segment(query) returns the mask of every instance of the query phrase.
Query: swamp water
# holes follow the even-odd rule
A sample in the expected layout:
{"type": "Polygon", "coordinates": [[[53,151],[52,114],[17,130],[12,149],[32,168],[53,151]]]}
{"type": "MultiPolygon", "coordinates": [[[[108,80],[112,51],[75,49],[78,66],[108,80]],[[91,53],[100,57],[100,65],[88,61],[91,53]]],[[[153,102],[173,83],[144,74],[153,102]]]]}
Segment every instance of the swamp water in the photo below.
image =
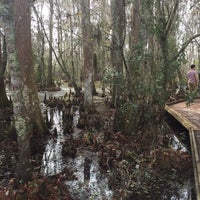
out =
{"type": "MultiPolygon", "coordinates": [[[[43,157],[41,172],[43,174],[46,176],[50,176],[55,175],[60,173],[67,168],[73,171],[74,178],[70,180],[66,179],[65,182],[71,192],[71,195],[77,200],[116,200],[116,198],[113,198],[115,194],[115,191],[111,190],[109,186],[108,179],[108,174],[102,174],[100,169],[98,156],[95,152],[85,151],[78,151],[74,158],[64,158],[62,155],[62,151],[63,145],[66,139],[70,139],[71,136],[67,134],[63,134],[63,126],[62,111],[58,111],[57,109],[47,107],[43,104],[41,104],[41,109],[47,111],[48,120],[52,120],[52,131],[55,127],[57,130],[57,136],[48,140],[43,157]]],[[[163,186],[156,185],[156,190],[160,190],[162,194],[158,198],[154,195],[154,191],[153,189],[150,195],[152,197],[146,197],[144,193],[140,200],[152,199],[159,200],[197,200],[194,196],[193,176],[183,183],[179,184],[174,183],[176,190],[171,191],[166,185],[163,191],[163,186]]],[[[184,151],[188,151],[186,147],[180,142],[179,138],[176,137],[174,133],[172,133],[169,140],[172,149],[178,149],[184,151]]],[[[74,110],[73,127],[73,131],[72,136],[77,137],[81,134],[81,130],[76,127],[79,117],[79,113],[77,109],[75,112],[74,110]]],[[[46,92],[47,96],[52,96],[59,97],[64,95],[68,90],[63,90],[58,92],[46,92]]],[[[182,132],[178,124],[172,124],[173,127],[178,127],[178,133],[182,132]]],[[[43,101],[44,97],[44,93],[39,93],[40,100],[43,101]]],[[[0,152],[0,162],[1,158],[5,157],[4,152],[0,152]]],[[[132,198],[129,200],[136,200],[136,198],[132,198]]],[[[119,200],[123,200],[122,198],[118,198],[119,200]]],[[[171,180],[169,178],[169,183],[171,180]]]]}
{"type": "MultiPolygon", "coordinates": [[[[69,188],[73,197],[77,199],[86,200],[92,199],[99,200],[105,200],[103,199],[112,200],[112,191],[109,190],[108,185],[108,180],[105,175],[100,173],[100,169],[98,156],[95,152],[86,151],[78,152],[75,158],[68,158],[66,159],[62,157],[62,152],[63,144],[66,139],[70,139],[71,136],[63,134],[62,121],[62,112],[54,109],[47,109],[48,115],[49,120],[53,122],[52,130],[57,129],[57,138],[51,138],[47,144],[45,151],[43,155],[42,173],[47,176],[55,175],[56,174],[61,173],[64,168],[73,169],[75,180],[66,180],[65,183],[69,188]],[[53,115],[53,119],[49,118],[53,115]]],[[[73,118],[73,132],[72,137],[76,138],[80,134],[80,130],[76,127],[79,118],[79,114],[78,110],[75,110],[73,118]]]]}
{"type": "MultiPolygon", "coordinates": [[[[54,175],[60,173],[64,168],[73,169],[74,180],[68,180],[66,179],[65,183],[68,187],[71,194],[75,199],[80,200],[112,200],[115,192],[109,189],[108,177],[107,179],[108,174],[102,174],[100,169],[98,155],[93,152],[81,150],[77,154],[74,158],[62,158],[62,152],[63,144],[66,139],[71,136],[63,134],[62,119],[62,112],[58,111],[58,110],[46,108],[48,111],[48,118],[52,117],[53,121],[52,130],[56,127],[57,131],[57,138],[51,138],[47,144],[45,152],[43,155],[43,159],[42,174],[49,176],[54,175]]],[[[152,194],[152,198],[146,198],[144,194],[142,199],[169,200],[195,200],[193,188],[193,181],[192,177],[183,183],[176,186],[176,181],[174,184],[175,190],[171,191],[167,187],[163,189],[163,185],[161,188],[162,193],[158,199],[152,194]]],[[[187,147],[184,146],[176,136],[172,133],[169,137],[170,145],[172,149],[177,149],[183,151],[187,151],[187,147]]],[[[78,122],[79,116],[78,110],[75,110],[73,120],[73,130],[72,137],[78,137],[81,132],[76,126],[78,122]]],[[[157,190],[159,190],[159,186],[157,186],[157,190]]],[[[60,93],[58,92],[57,97],[60,93]]],[[[164,176],[166,177],[166,173],[164,176]]]]}

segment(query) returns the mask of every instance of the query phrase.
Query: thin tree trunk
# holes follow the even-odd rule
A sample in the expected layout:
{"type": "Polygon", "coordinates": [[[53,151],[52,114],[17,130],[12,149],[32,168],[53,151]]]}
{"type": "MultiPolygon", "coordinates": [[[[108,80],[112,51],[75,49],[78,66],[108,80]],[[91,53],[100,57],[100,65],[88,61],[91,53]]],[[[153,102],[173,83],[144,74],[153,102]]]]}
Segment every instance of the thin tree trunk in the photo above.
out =
{"type": "Polygon", "coordinates": [[[122,92],[123,76],[123,48],[125,32],[125,0],[120,1],[116,0],[112,0],[111,3],[112,23],[112,37],[111,56],[111,60],[113,68],[118,72],[118,77],[115,77],[113,92],[113,104],[116,109],[115,115],[115,119],[114,128],[117,129],[119,128],[119,122],[120,118],[119,114],[120,104],[120,97],[122,96],[123,90],[122,92]],[[120,85],[119,83],[120,80],[120,85]]]}
{"type": "Polygon", "coordinates": [[[50,41],[51,45],[49,45],[49,51],[48,66],[48,71],[47,82],[47,86],[50,87],[54,86],[53,77],[53,72],[52,68],[53,70],[52,59],[52,53],[53,49],[52,51],[53,35],[53,20],[54,8],[53,4],[54,6],[53,0],[50,0],[50,14],[49,19],[50,17],[49,22],[49,43],[50,41]]]}
{"type": "Polygon", "coordinates": [[[45,87],[46,85],[45,68],[44,55],[45,47],[44,49],[45,42],[44,35],[41,29],[40,20],[38,16],[37,17],[37,29],[38,33],[37,37],[38,41],[37,40],[38,44],[37,42],[38,49],[37,47],[38,62],[37,77],[37,82],[41,88],[45,87]]]}
{"type": "MultiPolygon", "coordinates": [[[[58,57],[60,56],[56,53],[56,51],[53,47],[47,34],[47,32],[44,25],[42,20],[39,16],[35,7],[33,7],[33,10],[38,18],[39,18],[40,23],[43,30],[43,32],[48,43],[52,50],[56,60],[58,64],[63,72],[67,77],[67,78],[69,81],[73,86],[76,92],[78,92],[80,88],[79,87],[76,82],[72,79],[70,73],[69,74],[68,70],[65,65],[66,65],[66,64],[62,56],[58,57]]],[[[60,54],[61,56],[62,54],[62,50],[59,48],[58,50],[60,54]]]]}
{"type": "MultiPolygon", "coordinates": [[[[112,36],[111,55],[111,62],[114,69],[118,72],[119,76],[121,75],[122,77],[123,73],[123,49],[125,29],[125,2],[124,0],[120,1],[116,0],[112,0],[111,3],[112,23],[112,36]]],[[[113,103],[115,107],[118,107],[118,98],[120,95],[119,86],[120,85],[115,83],[119,81],[115,81],[114,87],[113,90],[113,103]]]]}
{"type": "Polygon", "coordinates": [[[0,32],[0,108],[10,107],[10,102],[7,97],[6,92],[6,88],[4,80],[4,74],[6,69],[7,61],[7,57],[6,42],[5,35],[2,35],[0,32]],[[1,39],[2,37],[2,41],[1,39]],[[3,49],[2,47],[3,45],[3,49]]]}

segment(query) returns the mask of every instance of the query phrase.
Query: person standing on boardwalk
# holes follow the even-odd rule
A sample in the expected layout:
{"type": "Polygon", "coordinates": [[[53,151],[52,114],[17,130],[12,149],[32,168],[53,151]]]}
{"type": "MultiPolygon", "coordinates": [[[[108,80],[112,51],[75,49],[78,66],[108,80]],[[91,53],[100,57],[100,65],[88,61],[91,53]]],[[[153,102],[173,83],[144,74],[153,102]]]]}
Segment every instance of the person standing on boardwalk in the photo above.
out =
{"type": "Polygon", "coordinates": [[[198,90],[199,78],[198,71],[197,73],[195,64],[193,64],[189,67],[192,68],[188,71],[187,76],[188,83],[188,87],[190,91],[195,92],[198,90]]]}

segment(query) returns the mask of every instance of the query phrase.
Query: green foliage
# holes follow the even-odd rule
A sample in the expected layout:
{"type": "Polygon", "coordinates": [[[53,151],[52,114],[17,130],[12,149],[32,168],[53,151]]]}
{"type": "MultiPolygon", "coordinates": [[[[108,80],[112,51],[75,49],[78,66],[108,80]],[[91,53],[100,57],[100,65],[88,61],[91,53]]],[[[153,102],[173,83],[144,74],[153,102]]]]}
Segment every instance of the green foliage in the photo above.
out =
{"type": "Polygon", "coordinates": [[[103,82],[106,84],[113,85],[114,80],[114,76],[115,78],[117,74],[117,71],[113,68],[109,66],[105,67],[105,68],[103,72],[103,82]]]}
{"type": "Polygon", "coordinates": [[[191,91],[186,95],[185,99],[186,101],[186,105],[189,106],[190,106],[191,103],[193,103],[195,97],[196,98],[198,96],[197,91],[191,91]]]}
{"type": "MultiPolygon", "coordinates": [[[[144,50],[140,44],[138,44],[134,52],[136,56],[128,55],[126,57],[132,76],[124,78],[119,74],[115,73],[116,74],[112,73],[113,77],[108,80],[114,80],[112,84],[118,86],[118,102],[117,109],[115,117],[115,129],[123,131],[130,135],[134,134],[146,127],[153,121],[159,120],[161,109],[165,103],[165,99],[163,97],[163,82],[164,74],[160,68],[154,73],[154,77],[148,77],[145,70],[150,70],[144,67],[144,59],[150,59],[150,55],[144,54],[144,50]]],[[[147,66],[148,68],[151,66],[147,66]]]]}
{"type": "Polygon", "coordinates": [[[124,88],[123,96],[121,96],[120,101],[120,105],[118,111],[116,115],[117,125],[117,129],[123,130],[124,131],[128,134],[134,134],[136,133],[144,127],[147,127],[150,122],[154,119],[156,119],[159,114],[157,109],[156,106],[159,107],[160,101],[161,101],[159,95],[157,94],[158,90],[154,89],[151,85],[148,85],[136,84],[136,87],[134,87],[134,93],[130,94],[128,90],[124,88]]]}
{"type": "MultiPolygon", "coordinates": [[[[117,87],[119,91],[118,90],[118,94],[122,94],[123,96],[124,87],[124,79],[122,74],[118,73],[116,69],[108,66],[108,67],[105,68],[103,74],[103,78],[102,76],[104,84],[108,85],[111,91],[113,92],[113,88],[116,87],[117,87]]],[[[122,96],[119,96],[120,100],[122,97],[122,96]]]]}

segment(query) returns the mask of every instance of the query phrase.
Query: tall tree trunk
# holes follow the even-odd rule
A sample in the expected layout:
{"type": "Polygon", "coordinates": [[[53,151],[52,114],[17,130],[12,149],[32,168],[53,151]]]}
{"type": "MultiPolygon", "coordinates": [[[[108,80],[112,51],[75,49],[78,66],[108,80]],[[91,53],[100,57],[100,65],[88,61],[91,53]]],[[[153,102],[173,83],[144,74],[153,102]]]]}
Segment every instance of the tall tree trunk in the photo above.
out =
{"type": "Polygon", "coordinates": [[[161,50],[161,71],[163,76],[162,79],[162,88],[163,106],[167,100],[169,93],[168,87],[171,81],[171,78],[175,70],[169,67],[173,66],[173,57],[169,52],[170,48],[169,43],[173,42],[172,41],[173,36],[174,38],[175,19],[177,16],[178,9],[179,5],[179,0],[176,0],[172,2],[174,3],[169,6],[171,6],[171,10],[170,14],[167,19],[164,14],[165,8],[163,3],[157,0],[156,2],[157,4],[156,8],[158,13],[159,18],[157,22],[158,30],[159,31],[158,38],[161,50]]]}
{"type": "Polygon", "coordinates": [[[53,72],[52,68],[53,70],[52,59],[52,55],[53,49],[52,51],[53,37],[53,19],[54,9],[54,5],[53,0],[48,1],[50,2],[50,6],[49,19],[50,17],[49,22],[49,43],[52,45],[49,45],[49,52],[48,65],[48,69],[47,84],[48,87],[54,86],[53,76],[53,72]]]}
{"type": "Polygon", "coordinates": [[[15,20],[15,40],[17,52],[17,60],[19,64],[20,76],[22,77],[23,85],[23,97],[29,116],[30,120],[30,124],[32,127],[32,132],[30,133],[36,133],[40,136],[42,136],[46,133],[49,132],[45,124],[44,120],[42,116],[41,111],[39,104],[40,104],[38,96],[37,89],[34,76],[33,59],[32,54],[31,31],[31,26],[30,21],[31,23],[30,8],[29,1],[27,0],[23,0],[24,4],[23,9],[20,5],[20,0],[16,0],[14,3],[15,7],[15,14],[14,12],[15,20]],[[23,23],[21,23],[20,19],[23,19],[23,23]],[[22,44],[27,44],[25,45],[20,45],[22,44]]]}
{"type": "Polygon", "coordinates": [[[136,2],[135,0],[133,4],[132,2],[132,7],[131,24],[131,35],[130,50],[132,55],[134,56],[135,52],[136,51],[138,46],[141,42],[140,32],[141,26],[140,12],[141,3],[140,0],[136,0],[136,2]]]}
{"type": "Polygon", "coordinates": [[[38,60],[37,77],[37,84],[43,88],[45,86],[46,86],[45,68],[44,54],[45,50],[45,43],[44,32],[43,34],[42,29],[40,24],[40,20],[38,16],[36,14],[37,18],[37,29],[38,33],[37,38],[37,47],[38,45],[37,52],[38,60]]]}
{"type": "Polygon", "coordinates": [[[116,0],[112,0],[111,8],[112,18],[112,39],[111,54],[111,58],[112,66],[116,68],[117,71],[122,74],[123,72],[123,60],[122,53],[124,41],[125,21],[125,2],[124,0],[120,1],[116,0]]]}
{"type": "Polygon", "coordinates": [[[113,93],[113,103],[116,109],[115,116],[115,121],[114,125],[115,129],[119,128],[120,113],[119,115],[120,101],[120,96],[122,96],[123,90],[122,92],[123,82],[123,49],[125,33],[125,0],[117,1],[119,0],[112,0],[111,3],[112,23],[112,38],[111,55],[111,59],[112,65],[118,73],[118,77],[115,77],[113,93]]]}
{"type": "MultiPolygon", "coordinates": [[[[6,0],[2,3],[4,3],[4,7],[6,12],[4,14],[5,32],[6,32],[8,47],[8,57],[11,70],[11,82],[13,90],[13,100],[14,118],[15,126],[18,137],[18,145],[19,149],[18,153],[19,161],[18,167],[17,169],[18,177],[24,180],[24,181],[28,181],[30,178],[30,171],[27,170],[30,169],[30,135],[28,129],[28,123],[29,117],[28,117],[23,96],[23,85],[22,78],[20,74],[19,64],[17,61],[17,52],[15,46],[15,42],[13,14],[13,4],[12,0],[6,1],[8,0],[6,0]]],[[[14,1],[16,2],[14,3],[20,3],[18,2],[14,1]]],[[[25,8],[23,5],[23,9],[25,8]]],[[[22,43],[25,44],[27,43],[22,43]]]]}
{"type": "MultiPolygon", "coordinates": [[[[111,56],[111,62],[114,69],[118,72],[119,76],[122,76],[123,74],[123,49],[125,33],[125,0],[117,1],[119,0],[112,0],[111,3],[112,26],[112,37],[111,56]]],[[[118,97],[120,96],[119,92],[119,84],[115,84],[119,81],[115,81],[113,92],[113,102],[115,107],[117,107],[118,102],[118,97]]]]}
{"type": "Polygon", "coordinates": [[[7,97],[6,92],[5,84],[4,79],[4,74],[6,69],[7,61],[7,57],[6,42],[5,35],[4,35],[0,33],[0,108],[10,107],[10,103],[7,97]]]}
{"type": "Polygon", "coordinates": [[[90,20],[90,0],[83,0],[79,3],[81,4],[82,18],[82,26],[83,46],[84,66],[84,105],[85,111],[89,113],[93,113],[94,111],[94,107],[92,91],[93,87],[92,88],[93,78],[93,47],[92,40],[93,42],[92,28],[90,20]]]}
{"type": "Polygon", "coordinates": [[[5,0],[3,1],[5,9],[4,12],[4,24],[7,40],[8,54],[8,58],[11,69],[11,82],[13,90],[13,102],[14,120],[18,143],[18,156],[19,162],[17,170],[18,177],[24,181],[28,181],[31,177],[31,172],[30,168],[31,166],[30,159],[31,157],[30,140],[32,136],[37,133],[41,136],[48,131],[42,116],[40,108],[36,85],[34,79],[34,74],[32,58],[31,35],[30,24],[31,18],[30,13],[29,0],[15,0],[14,2],[11,0],[5,0]]]}
{"type": "Polygon", "coordinates": [[[72,74],[72,78],[74,82],[75,80],[75,73],[74,58],[74,51],[73,36],[73,30],[72,21],[72,17],[69,13],[70,27],[70,54],[71,60],[72,74]]]}

